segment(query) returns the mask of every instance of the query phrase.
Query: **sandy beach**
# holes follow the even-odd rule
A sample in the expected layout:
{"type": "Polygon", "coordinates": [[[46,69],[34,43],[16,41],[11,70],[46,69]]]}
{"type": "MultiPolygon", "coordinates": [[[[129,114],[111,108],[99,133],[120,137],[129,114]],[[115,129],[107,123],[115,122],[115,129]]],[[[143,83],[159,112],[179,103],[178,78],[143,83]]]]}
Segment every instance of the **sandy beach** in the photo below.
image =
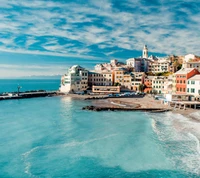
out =
{"type": "MultiPolygon", "coordinates": [[[[146,95],[146,96],[139,98],[141,97],[129,98],[113,98],[94,100],[96,99],[92,100],[91,99],[92,105],[100,107],[114,107],[112,108],[118,107],[137,108],[153,108],[168,109],[172,109],[172,113],[176,114],[180,114],[193,120],[196,121],[200,122],[200,121],[193,116],[193,113],[200,111],[195,109],[190,108],[186,108],[186,110],[176,108],[175,110],[174,108],[164,104],[161,103],[163,102],[159,100],[155,100],[151,95],[146,95]]],[[[67,97],[71,97],[74,99],[79,99],[84,100],[84,99],[93,97],[95,96],[85,95],[69,94],[65,96],[67,97]]],[[[104,95],[98,95],[94,97],[102,97],[106,95],[104,95]]]]}

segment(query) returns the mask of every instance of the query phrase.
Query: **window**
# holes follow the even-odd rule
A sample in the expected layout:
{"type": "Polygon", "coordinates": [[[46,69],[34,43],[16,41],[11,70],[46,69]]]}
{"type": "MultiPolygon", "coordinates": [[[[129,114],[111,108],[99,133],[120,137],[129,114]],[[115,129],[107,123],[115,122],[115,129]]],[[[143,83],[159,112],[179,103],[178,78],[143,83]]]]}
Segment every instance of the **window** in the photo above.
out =
{"type": "Polygon", "coordinates": [[[190,84],[190,81],[188,79],[188,84],[190,84]]]}
{"type": "Polygon", "coordinates": [[[185,92],[185,88],[183,88],[183,92],[185,92]]]}
{"type": "Polygon", "coordinates": [[[191,81],[191,84],[195,84],[195,81],[191,81]]]}
{"type": "Polygon", "coordinates": [[[189,88],[187,88],[187,92],[189,92],[189,88]]]}
{"type": "Polygon", "coordinates": [[[191,88],[191,93],[195,93],[195,89],[193,88],[191,88]]]}

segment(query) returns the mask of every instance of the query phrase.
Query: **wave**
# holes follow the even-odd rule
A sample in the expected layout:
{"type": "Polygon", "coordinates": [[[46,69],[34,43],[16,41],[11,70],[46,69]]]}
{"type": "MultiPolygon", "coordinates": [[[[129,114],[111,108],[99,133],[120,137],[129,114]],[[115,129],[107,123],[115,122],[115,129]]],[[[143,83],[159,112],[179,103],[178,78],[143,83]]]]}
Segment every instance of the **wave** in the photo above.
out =
{"type": "Polygon", "coordinates": [[[113,102],[110,103],[114,105],[126,107],[126,105],[120,104],[113,102]]]}
{"type": "Polygon", "coordinates": [[[196,143],[196,149],[199,155],[200,155],[200,142],[198,138],[193,134],[192,133],[188,133],[189,137],[193,139],[196,143]]]}
{"type": "Polygon", "coordinates": [[[22,154],[22,158],[24,162],[25,166],[25,170],[24,172],[30,176],[33,177],[38,177],[34,175],[33,175],[30,170],[31,168],[31,163],[28,161],[27,160],[30,155],[35,152],[40,150],[41,152],[41,150],[50,149],[60,148],[73,147],[84,145],[97,141],[103,140],[109,138],[114,137],[119,134],[111,134],[103,137],[97,138],[96,138],[80,142],[76,142],[76,141],[68,143],[61,144],[55,145],[38,146],[22,154]]]}
{"type": "Polygon", "coordinates": [[[200,143],[198,138],[200,138],[200,123],[193,122],[192,120],[179,114],[175,114],[171,112],[167,113],[157,114],[151,114],[150,116],[152,119],[152,128],[155,133],[160,141],[160,146],[163,151],[172,162],[173,165],[179,169],[187,172],[194,173],[199,176],[200,174],[200,143]]]}

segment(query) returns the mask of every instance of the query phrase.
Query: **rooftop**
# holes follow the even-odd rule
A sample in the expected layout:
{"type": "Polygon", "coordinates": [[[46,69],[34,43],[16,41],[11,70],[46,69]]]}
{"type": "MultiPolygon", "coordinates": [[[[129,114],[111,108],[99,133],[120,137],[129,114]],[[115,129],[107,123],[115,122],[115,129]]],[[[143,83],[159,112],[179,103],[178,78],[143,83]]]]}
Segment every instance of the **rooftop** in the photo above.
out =
{"type": "Polygon", "coordinates": [[[199,80],[200,82],[200,74],[198,74],[188,79],[189,80],[199,80]]]}
{"type": "Polygon", "coordinates": [[[181,69],[174,74],[186,74],[192,71],[193,70],[195,69],[193,68],[183,68],[181,69]]]}

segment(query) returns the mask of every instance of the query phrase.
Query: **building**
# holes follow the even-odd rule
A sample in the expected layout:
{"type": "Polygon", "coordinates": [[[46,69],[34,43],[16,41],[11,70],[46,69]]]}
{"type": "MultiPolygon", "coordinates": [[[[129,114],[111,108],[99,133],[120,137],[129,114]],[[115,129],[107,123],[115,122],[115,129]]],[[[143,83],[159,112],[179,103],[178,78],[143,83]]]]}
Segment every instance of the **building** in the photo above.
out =
{"type": "Polygon", "coordinates": [[[148,70],[148,72],[157,73],[165,72],[169,72],[170,71],[170,67],[171,63],[169,60],[165,59],[160,59],[156,61],[149,61],[148,70]]]}
{"type": "Polygon", "coordinates": [[[147,60],[148,56],[148,50],[147,45],[144,45],[143,51],[142,58],[146,58],[147,60]]]}
{"type": "Polygon", "coordinates": [[[104,72],[100,73],[93,71],[89,71],[88,78],[88,86],[92,87],[93,85],[98,86],[112,86],[114,83],[114,77],[113,72],[104,72]]]}
{"type": "Polygon", "coordinates": [[[114,93],[120,93],[120,86],[94,86],[93,84],[92,88],[92,92],[95,93],[105,94],[114,93]]]}
{"type": "Polygon", "coordinates": [[[152,81],[154,77],[155,76],[145,76],[144,81],[145,88],[144,91],[146,93],[151,93],[152,91],[152,81]]]}
{"type": "Polygon", "coordinates": [[[184,62],[189,62],[191,60],[195,59],[197,57],[193,54],[187,54],[189,55],[185,55],[184,60],[184,62]]]}
{"type": "Polygon", "coordinates": [[[126,67],[126,64],[122,63],[123,62],[118,62],[118,60],[114,59],[115,60],[111,60],[110,63],[106,63],[94,65],[96,66],[94,67],[96,72],[100,73],[105,72],[112,71],[119,68],[126,67]]]}
{"type": "Polygon", "coordinates": [[[70,67],[66,74],[61,77],[61,82],[60,91],[64,93],[68,93],[70,92],[74,93],[76,92],[83,91],[87,90],[88,84],[88,70],[85,69],[80,66],[76,65],[70,67]]]}
{"type": "Polygon", "coordinates": [[[174,73],[172,76],[172,94],[175,94],[176,92],[176,75],[174,73]]]}
{"type": "Polygon", "coordinates": [[[162,91],[163,94],[172,94],[173,90],[173,76],[171,75],[169,75],[165,81],[164,79],[164,87],[162,91]]]}
{"type": "Polygon", "coordinates": [[[176,94],[186,94],[187,92],[187,80],[197,74],[199,74],[199,71],[197,69],[191,68],[183,68],[181,69],[175,73],[176,81],[176,94]]]}
{"type": "Polygon", "coordinates": [[[165,84],[168,79],[168,77],[164,76],[155,76],[152,80],[152,92],[158,94],[163,94],[164,92],[165,84]]]}
{"type": "Polygon", "coordinates": [[[114,77],[114,83],[116,84],[120,84],[120,86],[124,88],[131,89],[131,76],[129,72],[125,72],[127,71],[123,69],[120,69],[113,71],[114,77]]]}
{"type": "Polygon", "coordinates": [[[187,94],[191,94],[195,96],[195,97],[199,96],[200,98],[200,75],[198,75],[200,74],[196,75],[188,79],[187,84],[187,94]]]}
{"type": "Polygon", "coordinates": [[[133,72],[129,74],[131,75],[131,90],[138,91],[139,91],[139,86],[143,84],[144,84],[145,73],[143,72],[133,72]]]}
{"type": "Polygon", "coordinates": [[[134,71],[135,72],[148,72],[148,66],[149,60],[145,58],[131,58],[127,60],[126,61],[127,67],[131,67],[135,69],[133,69],[134,71]]]}
{"type": "Polygon", "coordinates": [[[200,57],[190,54],[188,55],[186,55],[183,62],[182,68],[195,68],[199,70],[200,72],[200,57]]]}

